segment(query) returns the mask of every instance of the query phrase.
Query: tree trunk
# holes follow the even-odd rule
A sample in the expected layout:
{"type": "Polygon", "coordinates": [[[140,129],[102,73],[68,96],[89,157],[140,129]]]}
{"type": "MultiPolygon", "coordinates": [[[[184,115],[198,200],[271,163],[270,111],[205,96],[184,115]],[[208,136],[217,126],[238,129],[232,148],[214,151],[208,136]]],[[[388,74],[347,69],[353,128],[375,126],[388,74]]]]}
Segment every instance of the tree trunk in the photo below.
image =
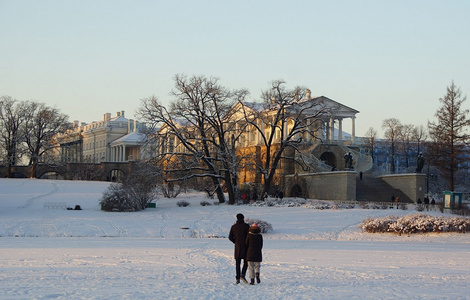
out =
{"type": "Polygon", "coordinates": [[[213,182],[216,187],[216,191],[217,197],[219,201],[219,203],[225,203],[225,196],[222,189],[220,182],[220,180],[218,178],[212,177],[213,182]]]}

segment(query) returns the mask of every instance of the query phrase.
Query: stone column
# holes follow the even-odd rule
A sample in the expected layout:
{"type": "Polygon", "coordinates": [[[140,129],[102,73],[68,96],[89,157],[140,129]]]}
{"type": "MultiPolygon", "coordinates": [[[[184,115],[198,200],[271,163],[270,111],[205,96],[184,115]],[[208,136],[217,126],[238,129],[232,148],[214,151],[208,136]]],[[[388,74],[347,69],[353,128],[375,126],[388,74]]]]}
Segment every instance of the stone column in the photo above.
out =
{"type": "Polygon", "coordinates": [[[119,160],[119,156],[120,158],[119,153],[119,146],[115,146],[115,160],[113,161],[118,162],[119,160]]]}
{"type": "Polygon", "coordinates": [[[352,144],[355,144],[355,117],[350,118],[352,119],[351,130],[351,140],[352,144]]]}
{"type": "Polygon", "coordinates": [[[333,142],[334,140],[334,117],[332,117],[334,116],[330,117],[330,142],[333,142]]]}
{"type": "Polygon", "coordinates": [[[328,122],[325,122],[325,128],[326,126],[325,131],[326,136],[325,138],[327,142],[330,142],[330,127],[328,122]]]}
{"type": "Polygon", "coordinates": [[[338,131],[338,138],[339,142],[342,142],[342,118],[339,118],[338,121],[339,125],[338,128],[339,126],[338,131]]]}

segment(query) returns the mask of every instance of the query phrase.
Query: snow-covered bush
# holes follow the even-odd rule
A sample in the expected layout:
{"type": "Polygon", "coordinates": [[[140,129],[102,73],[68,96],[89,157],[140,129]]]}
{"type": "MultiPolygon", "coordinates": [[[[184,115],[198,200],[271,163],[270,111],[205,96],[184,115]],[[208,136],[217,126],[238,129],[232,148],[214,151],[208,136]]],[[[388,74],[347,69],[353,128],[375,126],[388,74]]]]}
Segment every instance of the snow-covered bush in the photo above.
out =
{"type": "Polygon", "coordinates": [[[247,223],[251,226],[252,225],[255,223],[259,226],[262,233],[266,233],[273,230],[273,228],[271,224],[265,221],[257,219],[254,219],[246,218],[245,221],[247,223]]]}
{"type": "Polygon", "coordinates": [[[175,186],[173,182],[169,182],[168,184],[162,184],[160,188],[162,193],[165,198],[176,198],[179,194],[181,191],[181,186],[175,186]]]}
{"type": "Polygon", "coordinates": [[[111,184],[108,188],[104,193],[100,201],[101,209],[107,211],[116,211],[120,212],[125,211],[135,211],[135,203],[130,199],[128,194],[121,184],[111,184]]]}
{"type": "Polygon", "coordinates": [[[186,207],[190,205],[189,202],[188,202],[184,200],[180,200],[182,201],[178,201],[177,204],[178,207],[186,207]]]}
{"type": "Polygon", "coordinates": [[[450,212],[453,214],[464,216],[466,216],[470,215],[470,208],[468,204],[462,204],[462,206],[461,207],[457,209],[454,209],[450,212]]]}
{"type": "Polygon", "coordinates": [[[201,201],[200,204],[202,206],[211,206],[211,203],[210,203],[206,201],[201,201]]]}
{"type": "Polygon", "coordinates": [[[434,232],[455,232],[466,233],[470,228],[470,219],[462,217],[434,217],[424,214],[416,214],[412,215],[408,215],[400,217],[396,216],[390,216],[379,218],[368,218],[362,221],[362,222],[359,226],[363,231],[373,233],[377,232],[382,233],[388,232],[402,234],[434,232]]]}
{"type": "Polygon", "coordinates": [[[340,203],[342,202],[329,201],[317,200],[298,198],[282,198],[284,199],[276,198],[269,198],[265,201],[257,201],[250,204],[251,206],[270,207],[300,207],[304,208],[324,210],[325,209],[350,209],[355,208],[355,204],[350,202],[340,203]]]}
{"type": "Polygon", "coordinates": [[[158,176],[152,176],[156,174],[154,167],[143,163],[139,163],[134,166],[127,175],[122,179],[122,183],[114,184],[110,185],[108,189],[104,192],[100,202],[102,210],[111,211],[139,211],[145,209],[148,205],[150,203],[156,199],[158,194],[156,188],[158,180],[158,176]]]}

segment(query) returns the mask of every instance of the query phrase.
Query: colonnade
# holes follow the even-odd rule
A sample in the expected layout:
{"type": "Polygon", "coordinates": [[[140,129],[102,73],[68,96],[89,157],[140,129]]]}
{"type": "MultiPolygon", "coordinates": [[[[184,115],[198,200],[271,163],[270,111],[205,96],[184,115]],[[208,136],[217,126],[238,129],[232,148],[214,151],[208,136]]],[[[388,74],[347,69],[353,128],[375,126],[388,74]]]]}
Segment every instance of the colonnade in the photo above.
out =
{"type": "Polygon", "coordinates": [[[110,157],[112,162],[124,162],[126,161],[125,152],[125,145],[123,144],[119,145],[113,146],[111,148],[111,157],[110,157]]]}
{"type": "MultiPolygon", "coordinates": [[[[341,117],[336,117],[332,116],[326,124],[326,135],[327,133],[326,139],[331,142],[335,141],[334,134],[334,123],[336,119],[338,121],[338,137],[337,141],[342,141],[343,123],[343,118],[341,117]]],[[[354,144],[355,142],[355,115],[354,117],[350,117],[351,119],[351,143],[354,144]]]]}

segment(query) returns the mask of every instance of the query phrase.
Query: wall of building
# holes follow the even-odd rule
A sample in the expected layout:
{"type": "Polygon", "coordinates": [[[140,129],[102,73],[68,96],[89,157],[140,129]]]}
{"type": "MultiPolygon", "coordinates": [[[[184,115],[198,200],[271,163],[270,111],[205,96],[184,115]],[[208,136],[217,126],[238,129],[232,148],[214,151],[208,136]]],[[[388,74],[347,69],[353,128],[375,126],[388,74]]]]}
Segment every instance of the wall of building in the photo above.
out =
{"type": "Polygon", "coordinates": [[[286,177],[286,188],[287,196],[291,196],[291,193],[297,184],[302,190],[302,197],[311,199],[330,200],[337,200],[346,201],[355,200],[356,196],[356,177],[357,173],[353,171],[338,171],[336,172],[313,173],[305,174],[297,174],[284,176],[286,177]]]}
{"type": "Polygon", "coordinates": [[[418,199],[424,200],[424,198],[426,191],[426,174],[412,173],[410,174],[402,174],[384,175],[379,177],[391,186],[397,189],[401,190],[401,192],[409,198],[412,202],[416,203],[418,199]]]}

